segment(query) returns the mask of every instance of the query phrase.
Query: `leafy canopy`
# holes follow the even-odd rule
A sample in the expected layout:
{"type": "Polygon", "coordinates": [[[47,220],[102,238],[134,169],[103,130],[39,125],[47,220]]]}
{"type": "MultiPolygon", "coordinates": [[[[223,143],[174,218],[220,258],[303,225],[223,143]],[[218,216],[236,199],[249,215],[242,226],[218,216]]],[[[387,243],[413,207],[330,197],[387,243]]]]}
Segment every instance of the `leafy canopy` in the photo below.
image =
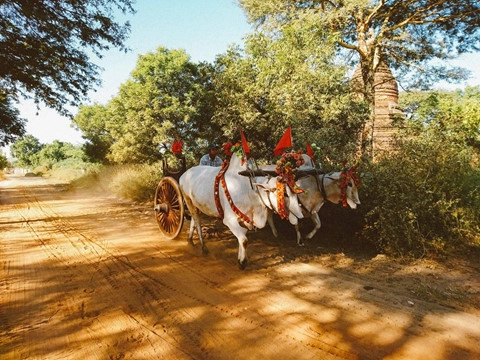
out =
{"type": "Polygon", "coordinates": [[[287,127],[292,126],[295,150],[305,149],[306,141],[319,145],[323,149],[323,158],[340,159],[352,153],[351,145],[355,145],[363,121],[368,113],[364,105],[352,98],[346,78],[346,68],[335,62],[335,39],[318,24],[307,23],[302,18],[284,25],[279,31],[279,37],[272,38],[261,32],[250,35],[246,40],[246,49],[232,48],[224,55],[217,57],[215,76],[214,80],[217,98],[217,103],[214,121],[221,125],[227,137],[232,140],[238,137],[237,125],[242,125],[256,157],[271,161],[273,156],[273,150],[287,127]],[[311,39],[322,39],[323,46],[319,47],[317,42],[311,39]]]}
{"type": "Polygon", "coordinates": [[[281,0],[238,0],[245,10],[250,21],[255,23],[265,31],[276,33],[283,25],[303,17],[322,26],[338,36],[337,45],[344,50],[353,51],[357,56],[351,60],[360,62],[367,92],[372,91],[373,75],[380,62],[384,61],[392,68],[396,69],[399,77],[403,76],[403,81],[413,87],[426,88],[439,79],[452,80],[463,78],[466,74],[459,69],[452,68],[448,69],[442,62],[433,63],[432,60],[447,60],[465,52],[478,51],[480,47],[480,3],[476,0],[411,0],[407,1],[385,0],[348,0],[344,1],[308,0],[287,1],[281,0]]]}
{"type": "Polygon", "coordinates": [[[98,108],[85,108],[74,121],[81,130],[86,130],[85,136],[93,143],[98,140],[106,144],[110,141],[107,157],[110,161],[117,163],[152,163],[161,158],[160,146],[178,137],[187,145],[194,149],[198,139],[212,138],[212,134],[220,133],[220,128],[211,122],[213,96],[211,76],[212,72],[208,64],[193,64],[184,50],[170,50],[160,46],[156,52],[150,52],[139,57],[136,67],[132,72],[130,78],[120,87],[119,94],[108,103],[105,110],[98,108]],[[99,126],[92,126],[91,119],[99,126]]]}
{"type": "Polygon", "coordinates": [[[42,150],[43,146],[38,139],[31,135],[26,135],[18,140],[10,146],[10,151],[12,156],[17,159],[20,166],[28,168],[36,165],[36,160],[37,154],[42,150]]]}
{"type": "Polygon", "coordinates": [[[88,91],[94,86],[99,84],[99,67],[90,61],[91,54],[101,57],[101,52],[113,46],[125,50],[124,45],[129,29],[129,22],[122,25],[113,21],[114,11],[118,10],[123,13],[134,12],[132,6],[133,0],[61,0],[23,1],[5,0],[0,2],[0,77],[0,92],[16,98],[20,96],[32,97],[37,103],[41,102],[65,115],[70,115],[67,106],[76,105],[86,99],[88,91]]]}
{"type": "Polygon", "coordinates": [[[26,131],[25,126],[26,120],[20,117],[20,113],[13,105],[10,97],[2,95],[0,91],[0,147],[5,146],[13,142],[18,138],[24,135],[26,131]]]}
{"type": "MultiPolygon", "coordinates": [[[[284,36],[283,29],[291,24],[302,20],[306,27],[317,25],[327,32],[336,40],[337,57],[351,65],[358,64],[361,76],[358,89],[370,108],[370,118],[365,121],[361,137],[362,153],[366,159],[373,157],[375,129],[375,79],[378,69],[385,65],[394,71],[395,78],[405,88],[427,89],[440,80],[455,81],[465,79],[468,74],[466,69],[445,66],[445,61],[465,52],[478,51],[480,47],[480,3],[476,0],[410,0],[406,1],[388,0],[297,0],[290,1],[278,0],[238,0],[246,11],[250,23],[255,23],[262,32],[275,39],[284,36]]],[[[324,35],[312,34],[310,41],[323,49],[325,45],[324,35]]]]}
{"type": "Polygon", "coordinates": [[[106,125],[110,116],[107,107],[99,104],[95,104],[91,105],[81,105],[77,114],[72,120],[75,128],[82,131],[82,136],[86,141],[84,145],[84,150],[86,155],[92,162],[105,163],[107,162],[106,155],[108,154],[110,147],[114,141],[110,133],[106,128],[106,125]]]}
{"type": "Polygon", "coordinates": [[[423,134],[427,134],[431,137],[441,138],[451,143],[456,143],[460,148],[474,150],[480,156],[480,87],[476,86],[450,92],[446,91],[416,92],[401,93],[400,104],[408,116],[407,137],[423,134]]]}

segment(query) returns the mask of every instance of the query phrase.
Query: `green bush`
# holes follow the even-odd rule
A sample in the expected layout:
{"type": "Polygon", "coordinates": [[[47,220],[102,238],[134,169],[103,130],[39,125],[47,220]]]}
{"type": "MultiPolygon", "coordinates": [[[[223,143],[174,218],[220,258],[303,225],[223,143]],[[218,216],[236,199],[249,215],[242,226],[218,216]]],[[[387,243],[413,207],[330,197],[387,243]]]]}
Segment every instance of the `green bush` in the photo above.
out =
{"type": "Polygon", "coordinates": [[[480,170],[473,165],[474,156],[470,149],[450,143],[439,141],[420,136],[404,142],[398,152],[390,155],[369,166],[364,175],[361,191],[362,209],[365,222],[360,236],[374,243],[379,250],[394,255],[419,257],[426,255],[441,254],[470,246],[480,247],[480,239],[478,234],[480,229],[480,170]]]}

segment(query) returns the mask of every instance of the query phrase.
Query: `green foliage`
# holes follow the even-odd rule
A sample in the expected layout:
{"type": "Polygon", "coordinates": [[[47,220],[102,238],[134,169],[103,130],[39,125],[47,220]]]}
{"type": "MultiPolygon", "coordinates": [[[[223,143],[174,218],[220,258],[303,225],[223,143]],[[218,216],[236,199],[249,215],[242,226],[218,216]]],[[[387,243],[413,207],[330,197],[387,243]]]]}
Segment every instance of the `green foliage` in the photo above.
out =
{"type": "MultiPolygon", "coordinates": [[[[372,98],[374,72],[380,61],[384,61],[404,76],[405,86],[408,82],[411,86],[424,88],[441,79],[449,81],[463,79],[466,74],[459,69],[447,67],[441,63],[431,63],[436,59],[450,59],[459,54],[478,50],[480,38],[479,24],[480,5],[477,0],[401,1],[367,1],[363,0],[333,1],[316,0],[312,1],[254,0],[239,0],[241,6],[245,9],[248,19],[265,31],[277,36],[280,29],[287,24],[303,19],[305,26],[316,24],[336,35],[336,42],[340,49],[339,53],[352,52],[356,55],[350,59],[356,63],[360,62],[365,88],[367,98],[372,98]]],[[[318,42],[318,38],[312,38],[313,42],[318,42]]]]}
{"type": "Polygon", "coordinates": [[[55,140],[49,144],[40,144],[39,140],[31,135],[27,135],[10,146],[10,150],[13,156],[17,158],[18,165],[22,167],[31,169],[35,174],[53,176],[68,181],[80,176],[88,169],[92,166],[92,162],[88,162],[81,146],[75,146],[70,143],[55,140]]]}
{"type": "Polygon", "coordinates": [[[87,174],[98,170],[99,164],[87,162],[85,162],[77,158],[71,157],[54,164],[48,169],[44,167],[35,168],[34,171],[36,173],[40,173],[43,175],[50,176],[54,178],[62,180],[68,183],[72,183],[83,177],[87,174]]]}
{"type": "Polygon", "coordinates": [[[159,150],[161,144],[169,143],[174,139],[178,137],[188,146],[195,148],[199,136],[206,136],[210,138],[221,130],[210,121],[212,114],[210,72],[207,65],[203,64],[197,65],[191,62],[188,55],[182,50],[170,50],[161,47],[154,53],[147,53],[139,58],[136,69],[131,73],[131,78],[121,86],[119,94],[107,105],[108,117],[105,128],[115,140],[111,147],[107,158],[116,163],[152,163],[159,160],[162,156],[159,150]]]}
{"type": "Polygon", "coordinates": [[[404,143],[400,152],[391,157],[387,157],[371,166],[368,176],[363,179],[362,196],[362,209],[365,213],[365,226],[361,235],[374,243],[380,249],[388,253],[399,255],[423,256],[427,253],[440,253],[454,249],[460,249],[468,245],[480,246],[478,235],[480,228],[480,171],[471,166],[471,153],[459,147],[443,142],[433,142],[423,138],[409,141],[404,143]]]}
{"type": "Polygon", "coordinates": [[[23,167],[29,168],[38,164],[37,155],[43,147],[40,143],[38,139],[31,135],[26,135],[18,140],[10,146],[11,155],[17,159],[19,165],[23,167]]]}
{"type": "Polygon", "coordinates": [[[147,165],[126,165],[115,168],[114,173],[111,179],[109,186],[113,194],[121,198],[137,201],[153,201],[156,187],[161,177],[161,166],[160,162],[155,164],[147,165]]]}
{"type": "Polygon", "coordinates": [[[0,153],[0,171],[1,171],[5,168],[9,166],[9,163],[7,157],[2,153],[0,153]]]}
{"type": "Polygon", "coordinates": [[[108,107],[98,104],[80,106],[77,115],[71,120],[75,127],[75,128],[81,131],[83,135],[82,136],[86,141],[84,145],[84,150],[85,154],[91,162],[97,162],[104,163],[108,162],[106,157],[109,151],[110,147],[114,142],[114,140],[110,133],[106,128],[109,117],[108,107]]]}
{"type": "Polygon", "coordinates": [[[110,194],[119,198],[135,201],[153,201],[157,185],[162,177],[162,167],[161,162],[149,165],[137,165],[129,164],[125,165],[103,166],[99,166],[88,169],[84,176],[77,178],[72,183],[72,188],[86,188],[96,190],[104,194],[110,194]]]}
{"type": "Polygon", "coordinates": [[[346,68],[340,66],[334,62],[334,41],[318,26],[303,27],[300,19],[282,28],[282,36],[277,39],[272,39],[262,33],[254,34],[247,39],[247,46],[244,52],[237,48],[231,48],[225,55],[217,57],[215,81],[217,104],[214,121],[221,126],[227,138],[234,140],[238,138],[237,126],[241,125],[244,130],[255,157],[272,161],[272,152],[288,125],[292,126],[294,147],[298,149],[305,149],[306,140],[321,146],[324,163],[328,159],[340,159],[351,156],[354,152],[360,130],[368,112],[363,102],[353,100],[346,80],[346,68]],[[321,44],[315,41],[320,35],[324,38],[321,44]]]}
{"type": "Polygon", "coordinates": [[[0,71],[1,86],[3,91],[15,98],[20,96],[33,97],[37,103],[41,101],[65,115],[69,115],[68,106],[77,104],[86,98],[93,85],[99,85],[99,67],[90,61],[91,53],[100,56],[102,51],[112,46],[124,49],[124,43],[130,27],[128,23],[121,25],[113,21],[113,11],[120,11],[125,14],[134,12],[131,0],[90,0],[86,1],[68,0],[20,1],[5,0],[0,3],[0,71]]]}
{"type": "Polygon", "coordinates": [[[52,165],[60,162],[64,160],[69,159],[80,161],[84,160],[85,156],[81,148],[72,146],[72,144],[63,142],[58,140],[54,140],[51,144],[47,144],[43,146],[41,150],[37,153],[36,158],[36,163],[51,167],[52,165]]]}
{"type": "Polygon", "coordinates": [[[478,153],[480,153],[480,86],[476,87],[468,87],[464,90],[459,90],[452,92],[443,91],[425,92],[415,92],[403,94],[400,98],[400,105],[410,117],[409,122],[409,135],[416,135],[426,130],[430,135],[446,139],[447,138],[461,146],[471,147],[478,153]]]}
{"type": "Polygon", "coordinates": [[[13,107],[10,97],[5,95],[1,90],[0,93],[0,147],[6,146],[25,134],[25,126],[26,120],[19,117],[20,114],[18,110],[13,107]]]}
{"type": "MultiPolygon", "coordinates": [[[[396,80],[402,83],[403,88],[427,89],[441,80],[452,82],[466,79],[469,73],[464,69],[445,66],[446,61],[460,54],[478,50],[480,42],[480,4],[477,0],[401,1],[367,1],[363,0],[331,1],[316,0],[312,1],[254,0],[239,0],[247,15],[249,21],[255,24],[262,34],[272,39],[287,39],[292,35],[300,38],[302,33],[294,25],[299,22],[305,29],[322,29],[323,31],[310,31],[308,35],[306,45],[316,44],[323,51],[325,46],[325,39],[333,39],[336,46],[335,53],[338,60],[353,66],[358,65],[360,69],[361,79],[356,91],[361,93],[370,109],[370,121],[374,124],[375,80],[378,67],[384,64],[394,71],[396,80]],[[294,32],[288,32],[293,25],[294,32]]],[[[365,120],[361,138],[363,155],[369,159],[373,156],[372,143],[373,129],[365,120]]],[[[294,62],[296,66],[301,66],[301,62],[294,62]]]]}
{"type": "Polygon", "coordinates": [[[480,124],[478,114],[480,97],[479,88],[468,88],[464,91],[448,92],[414,93],[402,95],[402,103],[411,116],[398,138],[398,152],[386,155],[378,162],[371,165],[365,173],[362,190],[362,208],[365,218],[365,226],[362,231],[362,236],[376,244],[379,249],[394,254],[421,256],[427,253],[441,253],[463,249],[467,246],[480,247],[480,178],[478,143],[480,124]]]}

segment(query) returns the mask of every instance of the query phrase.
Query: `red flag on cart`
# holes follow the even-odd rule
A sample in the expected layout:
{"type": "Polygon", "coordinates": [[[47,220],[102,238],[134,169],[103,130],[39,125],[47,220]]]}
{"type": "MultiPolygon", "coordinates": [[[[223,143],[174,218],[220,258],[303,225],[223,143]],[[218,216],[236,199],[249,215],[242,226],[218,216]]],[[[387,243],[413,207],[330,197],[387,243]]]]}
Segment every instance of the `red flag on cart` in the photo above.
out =
{"type": "Polygon", "coordinates": [[[314,151],[308,141],[306,143],[306,149],[307,155],[313,159],[314,160],[315,160],[314,153],[314,151]]]}
{"type": "Polygon", "coordinates": [[[240,128],[239,128],[241,136],[241,139],[243,151],[247,159],[249,159],[251,156],[249,147],[242,129],[240,128]]]}
{"type": "Polygon", "coordinates": [[[281,155],[284,151],[284,150],[288,148],[292,148],[293,146],[292,142],[291,127],[289,126],[282,137],[274,150],[274,155],[277,156],[281,155]]]}

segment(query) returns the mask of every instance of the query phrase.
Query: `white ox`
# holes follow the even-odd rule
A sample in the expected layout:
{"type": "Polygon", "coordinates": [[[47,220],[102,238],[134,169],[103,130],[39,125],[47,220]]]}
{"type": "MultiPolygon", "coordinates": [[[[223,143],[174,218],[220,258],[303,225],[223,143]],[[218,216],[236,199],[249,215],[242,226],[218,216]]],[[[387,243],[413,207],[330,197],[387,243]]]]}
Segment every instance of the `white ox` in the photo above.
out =
{"type": "MultiPolygon", "coordinates": [[[[311,239],[321,227],[321,223],[318,212],[327,200],[337,205],[342,199],[342,190],[341,188],[342,174],[349,174],[347,185],[345,192],[345,199],[350,208],[355,209],[360,203],[357,186],[354,175],[355,168],[350,168],[342,172],[337,172],[326,174],[309,175],[298,179],[295,184],[306,192],[298,194],[298,198],[302,206],[302,210],[305,217],[311,217],[314,224],[314,229],[305,236],[307,240],[311,239]]],[[[304,154],[305,165],[299,168],[299,170],[311,170],[314,168],[312,159],[307,155],[304,154]]],[[[297,238],[297,245],[303,245],[298,224],[295,227],[297,238]]]]}
{"type": "MultiPolygon", "coordinates": [[[[230,197],[226,195],[225,189],[220,184],[218,194],[219,202],[224,213],[223,222],[237,238],[239,246],[238,257],[238,262],[240,269],[244,269],[247,263],[247,241],[246,232],[255,228],[263,228],[268,221],[273,230],[273,223],[269,217],[268,211],[278,211],[277,198],[274,194],[276,187],[275,178],[263,177],[250,177],[239,175],[239,172],[247,170],[246,164],[241,165],[241,159],[234,154],[231,158],[229,168],[224,172],[224,177],[230,197]]],[[[188,209],[192,217],[188,238],[189,242],[193,243],[193,234],[195,229],[205,253],[207,250],[203,240],[199,212],[211,217],[219,217],[220,214],[215,201],[214,190],[215,179],[220,169],[216,167],[204,166],[196,166],[189,169],[180,177],[179,184],[188,209]]],[[[303,217],[297,198],[288,188],[285,203],[290,222],[298,227],[298,219],[303,217]]]]}

